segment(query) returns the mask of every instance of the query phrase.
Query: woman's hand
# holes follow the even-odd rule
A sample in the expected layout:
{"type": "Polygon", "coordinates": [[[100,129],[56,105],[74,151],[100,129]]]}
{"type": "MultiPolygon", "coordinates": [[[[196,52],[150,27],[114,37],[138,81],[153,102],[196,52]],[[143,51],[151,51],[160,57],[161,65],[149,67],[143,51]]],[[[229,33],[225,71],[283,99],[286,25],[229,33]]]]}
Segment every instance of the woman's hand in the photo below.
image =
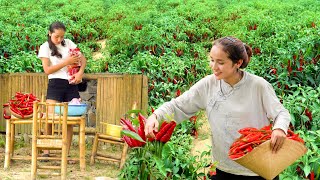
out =
{"type": "Polygon", "coordinates": [[[81,61],[82,55],[80,54],[81,55],[74,56],[70,56],[66,59],[65,63],[67,64],[65,65],[70,65],[77,64],[81,61]]]}
{"type": "Polygon", "coordinates": [[[72,82],[72,84],[78,84],[82,82],[82,76],[83,74],[79,72],[77,73],[76,73],[73,75],[72,75],[71,79],[73,79],[72,82]]]}
{"type": "Polygon", "coordinates": [[[153,115],[149,116],[146,122],[145,127],[145,133],[146,137],[153,138],[155,138],[155,136],[153,132],[153,131],[158,132],[159,121],[158,123],[157,118],[155,114],[151,114],[153,115]]]}
{"type": "Polygon", "coordinates": [[[281,129],[277,129],[273,130],[273,131],[271,135],[271,148],[273,153],[276,153],[282,146],[286,138],[286,136],[285,132],[281,129]]]}

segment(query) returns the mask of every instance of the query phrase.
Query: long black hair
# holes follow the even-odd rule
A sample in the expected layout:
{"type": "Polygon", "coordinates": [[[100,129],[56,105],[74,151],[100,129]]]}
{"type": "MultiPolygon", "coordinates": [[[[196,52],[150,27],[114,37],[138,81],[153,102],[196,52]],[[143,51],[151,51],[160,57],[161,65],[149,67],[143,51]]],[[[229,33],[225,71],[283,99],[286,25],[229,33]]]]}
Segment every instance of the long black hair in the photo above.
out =
{"type": "MultiPolygon", "coordinates": [[[[52,51],[51,56],[55,56],[59,58],[63,57],[62,56],[59,52],[56,46],[51,40],[51,38],[49,34],[47,35],[48,39],[47,42],[48,40],[49,47],[51,50],[52,51]]],[[[57,21],[55,22],[54,22],[50,25],[48,31],[49,29],[50,33],[55,33],[53,32],[57,29],[61,29],[65,31],[66,31],[66,27],[65,26],[62,22],[57,21]]],[[[64,39],[61,43],[62,46],[65,46],[65,42],[64,39]]]]}

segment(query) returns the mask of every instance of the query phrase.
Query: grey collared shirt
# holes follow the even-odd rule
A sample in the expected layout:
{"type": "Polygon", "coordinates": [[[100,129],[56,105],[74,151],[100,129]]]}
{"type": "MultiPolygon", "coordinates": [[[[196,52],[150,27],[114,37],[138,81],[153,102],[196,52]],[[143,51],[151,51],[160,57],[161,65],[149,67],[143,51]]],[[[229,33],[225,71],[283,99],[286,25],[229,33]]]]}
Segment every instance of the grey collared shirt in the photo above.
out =
{"type": "Polygon", "coordinates": [[[165,119],[167,114],[174,115],[174,119],[178,122],[188,119],[200,110],[206,110],[208,119],[212,133],[212,153],[213,159],[219,162],[217,167],[221,170],[232,174],[252,176],[258,175],[240,165],[228,158],[229,146],[241,135],[237,132],[240,128],[251,127],[261,128],[267,125],[273,120],[273,129],[279,128],[287,132],[290,121],[290,114],[279,101],[270,83],[262,78],[244,71],[244,77],[236,84],[232,86],[222,80],[217,80],[214,75],[207,76],[198,82],[180,96],[162,105],[154,112],[157,116],[158,120],[165,119]]]}

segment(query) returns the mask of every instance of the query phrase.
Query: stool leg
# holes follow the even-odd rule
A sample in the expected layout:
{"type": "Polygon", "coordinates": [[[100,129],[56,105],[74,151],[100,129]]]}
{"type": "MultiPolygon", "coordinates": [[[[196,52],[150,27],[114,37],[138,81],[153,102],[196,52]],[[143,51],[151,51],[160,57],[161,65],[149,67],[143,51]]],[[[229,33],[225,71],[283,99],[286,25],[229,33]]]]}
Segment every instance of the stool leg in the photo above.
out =
{"type": "Polygon", "coordinates": [[[122,152],[120,166],[120,168],[121,170],[126,160],[126,158],[128,147],[127,143],[124,143],[123,151],[122,152]]]}
{"type": "Polygon", "coordinates": [[[36,180],[37,172],[37,166],[38,150],[37,145],[36,132],[37,132],[36,128],[37,128],[36,124],[33,124],[32,137],[32,151],[31,168],[31,178],[32,180],[36,180]]]}
{"type": "Polygon", "coordinates": [[[93,165],[95,162],[95,157],[97,152],[98,142],[99,135],[100,134],[96,133],[94,139],[93,147],[92,148],[92,152],[91,156],[90,165],[93,165]]]}
{"type": "Polygon", "coordinates": [[[10,159],[11,159],[14,153],[14,149],[15,135],[15,124],[11,124],[11,139],[10,137],[11,141],[10,143],[11,149],[10,147],[11,152],[10,155],[10,159]]]}
{"type": "Polygon", "coordinates": [[[10,152],[11,144],[11,128],[10,121],[12,120],[8,119],[6,121],[6,138],[5,153],[5,157],[4,168],[5,170],[9,168],[10,164],[11,156],[10,157],[11,150],[10,152]]]}

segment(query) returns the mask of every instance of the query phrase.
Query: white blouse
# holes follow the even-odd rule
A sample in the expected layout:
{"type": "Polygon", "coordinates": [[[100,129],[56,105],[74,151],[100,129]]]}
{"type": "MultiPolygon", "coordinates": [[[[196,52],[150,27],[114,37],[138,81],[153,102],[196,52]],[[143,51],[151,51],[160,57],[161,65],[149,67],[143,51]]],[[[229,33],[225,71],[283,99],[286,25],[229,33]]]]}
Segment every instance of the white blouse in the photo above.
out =
{"type": "MultiPolygon", "coordinates": [[[[49,59],[50,61],[50,65],[55,65],[60,63],[65,60],[65,58],[69,56],[69,49],[73,49],[77,47],[71,40],[67,39],[65,39],[65,46],[60,45],[62,44],[56,45],[59,52],[62,56],[62,58],[59,58],[55,56],[51,56],[52,51],[51,50],[49,47],[48,41],[44,43],[40,46],[38,56],[39,58],[44,57],[49,59]]],[[[56,72],[48,75],[48,79],[58,78],[60,79],[64,79],[68,80],[67,67],[64,67],[62,68],[56,72]]]]}
{"type": "Polygon", "coordinates": [[[290,114],[279,101],[270,83],[258,76],[245,72],[243,78],[236,84],[232,87],[223,80],[217,80],[214,75],[209,75],[202,79],[194,85],[187,91],[180,96],[165,103],[154,112],[159,120],[165,119],[165,114],[174,115],[174,119],[178,122],[188,119],[198,111],[205,108],[212,133],[212,155],[214,160],[220,162],[217,166],[220,170],[237,175],[256,176],[258,175],[228,158],[229,147],[240,135],[237,130],[247,127],[252,127],[261,128],[269,124],[269,119],[274,120],[273,129],[279,128],[287,132],[290,121],[290,114]]]}

